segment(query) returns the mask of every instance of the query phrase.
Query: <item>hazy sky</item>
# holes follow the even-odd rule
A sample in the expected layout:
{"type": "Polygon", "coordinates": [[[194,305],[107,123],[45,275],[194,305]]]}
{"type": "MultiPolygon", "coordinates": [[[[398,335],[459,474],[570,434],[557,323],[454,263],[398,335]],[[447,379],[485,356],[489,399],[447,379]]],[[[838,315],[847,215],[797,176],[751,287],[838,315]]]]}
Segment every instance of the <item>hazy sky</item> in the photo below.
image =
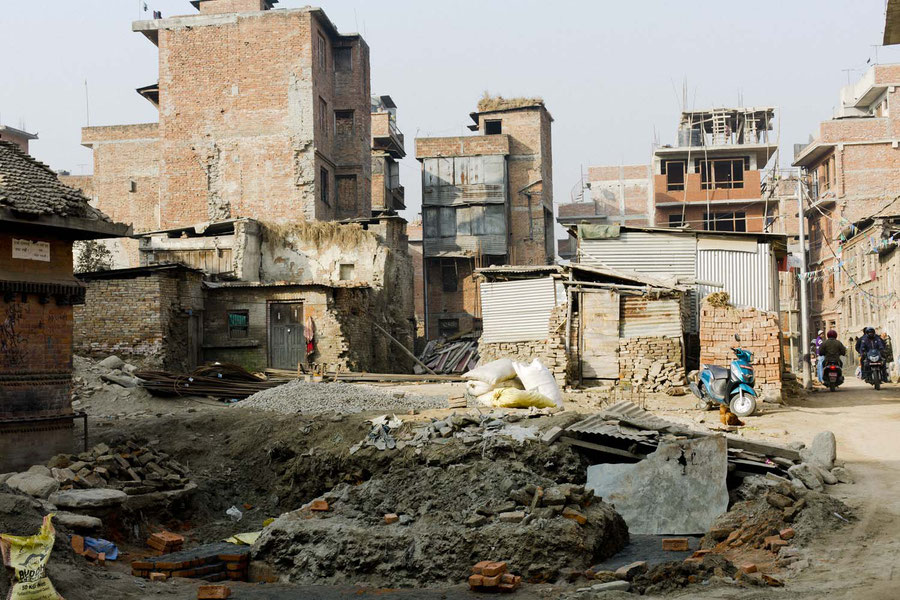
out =
{"type": "MultiPolygon", "coordinates": [[[[479,0],[327,0],[319,4],[342,32],[361,31],[371,48],[372,93],[392,95],[399,108],[398,121],[412,156],[415,136],[465,135],[470,113],[484,91],[505,95],[542,96],[553,117],[554,196],[557,203],[567,201],[583,165],[647,163],[655,131],[662,143],[673,143],[685,80],[689,108],[743,104],[777,106],[784,166],[789,166],[793,143],[806,142],[821,120],[831,117],[840,86],[861,76],[882,38],[884,0],[733,1],[479,0]]],[[[32,153],[55,169],[67,169],[76,174],[92,172],[91,152],[80,146],[80,127],[86,124],[85,79],[88,83],[91,125],[155,122],[156,110],[133,90],[157,80],[157,47],[129,28],[142,13],[139,0],[46,0],[3,3],[0,19],[0,122],[39,133],[40,139],[32,143],[32,153]]],[[[401,171],[411,218],[418,212],[421,194],[418,163],[409,155],[401,171]]],[[[187,0],[142,0],[165,16],[195,13],[187,0]]],[[[878,62],[900,62],[900,47],[878,48],[878,62]]],[[[280,0],[280,8],[304,6],[303,0],[280,0]]]]}

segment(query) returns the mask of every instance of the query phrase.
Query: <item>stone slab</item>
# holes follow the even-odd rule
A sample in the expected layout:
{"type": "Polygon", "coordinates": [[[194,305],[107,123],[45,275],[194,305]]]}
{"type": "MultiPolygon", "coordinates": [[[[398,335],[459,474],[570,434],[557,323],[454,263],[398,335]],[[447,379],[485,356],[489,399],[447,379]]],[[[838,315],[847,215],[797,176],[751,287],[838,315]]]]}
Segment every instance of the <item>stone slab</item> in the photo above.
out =
{"type": "Polygon", "coordinates": [[[62,508],[101,508],[121,505],[128,497],[124,491],[110,489],[99,488],[95,489],[67,490],[57,492],[51,495],[49,501],[62,508]]]}
{"type": "Polygon", "coordinates": [[[599,464],[588,467],[586,488],[591,489],[606,502],[613,505],[626,522],[631,533],[640,534],[702,534],[709,529],[717,517],[726,512],[728,506],[727,473],[727,446],[724,436],[711,436],[702,438],[660,444],[657,450],[641,462],[634,464],[599,464]]]}

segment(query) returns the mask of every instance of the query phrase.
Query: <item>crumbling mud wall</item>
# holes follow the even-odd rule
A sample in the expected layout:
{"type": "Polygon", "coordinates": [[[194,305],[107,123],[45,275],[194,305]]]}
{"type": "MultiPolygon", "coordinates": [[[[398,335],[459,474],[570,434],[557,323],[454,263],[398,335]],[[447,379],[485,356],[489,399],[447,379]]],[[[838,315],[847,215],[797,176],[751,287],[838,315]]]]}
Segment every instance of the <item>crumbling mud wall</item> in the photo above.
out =
{"type": "Polygon", "coordinates": [[[781,375],[783,368],[781,333],[777,313],[761,311],[754,308],[736,308],[732,306],[713,306],[706,298],[702,304],[700,316],[700,342],[701,348],[700,363],[727,366],[734,358],[732,347],[739,346],[752,352],[757,391],[771,391],[780,394],[782,387],[781,375]],[[741,342],[735,342],[734,334],[740,334],[741,342]]]}
{"type": "Polygon", "coordinates": [[[404,221],[398,219],[374,223],[298,222],[291,225],[264,223],[262,234],[260,278],[263,282],[291,281],[339,285],[361,284],[370,286],[371,292],[365,302],[342,309],[342,320],[355,331],[347,333],[347,339],[364,339],[364,345],[354,343],[348,352],[348,360],[360,369],[373,372],[403,372],[412,370],[411,360],[387,336],[376,328],[376,323],[411,351],[414,343],[413,266],[407,247],[404,221]]]}
{"type": "Polygon", "coordinates": [[[567,305],[563,304],[553,308],[550,316],[547,339],[530,341],[489,343],[479,342],[479,357],[482,364],[502,358],[506,358],[521,362],[529,363],[536,359],[549,369],[561,387],[569,382],[570,364],[575,364],[574,353],[571,362],[566,350],[565,337],[567,329],[566,324],[567,305]]]}

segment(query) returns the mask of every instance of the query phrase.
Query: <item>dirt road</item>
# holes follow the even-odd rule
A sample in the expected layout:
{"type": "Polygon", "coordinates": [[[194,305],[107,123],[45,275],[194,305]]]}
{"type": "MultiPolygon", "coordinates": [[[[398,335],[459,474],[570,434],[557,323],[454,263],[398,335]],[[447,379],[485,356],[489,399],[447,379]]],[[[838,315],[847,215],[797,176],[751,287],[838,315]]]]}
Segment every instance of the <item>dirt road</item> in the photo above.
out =
{"type": "Polygon", "coordinates": [[[818,600],[884,600],[900,598],[900,385],[890,385],[877,392],[872,387],[852,379],[836,392],[821,391],[810,394],[807,400],[792,402],[793,406],[750,419],[748,425],[759,428],[760,433],[788,431],[790,438],[809,441],[819,431],[832,429],[838,438],[838,461],[844,461],[856,480],[856,484],[835,486],[829,491],[854,509],[858,520],[834,533],[825,536],[807,550],[811,565],[789,580],[785,588],[764,590],[730,589],[704,591],[693,589],[680,596],[686,598],[782,598],[818,600]]]}

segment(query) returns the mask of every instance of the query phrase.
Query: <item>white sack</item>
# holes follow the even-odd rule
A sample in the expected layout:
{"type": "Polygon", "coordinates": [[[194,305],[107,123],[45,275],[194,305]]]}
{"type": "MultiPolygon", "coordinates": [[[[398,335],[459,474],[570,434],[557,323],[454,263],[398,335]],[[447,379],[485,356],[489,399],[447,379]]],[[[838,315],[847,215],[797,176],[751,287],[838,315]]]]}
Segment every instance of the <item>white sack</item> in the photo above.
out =
{"type": "Polygon", "coordinates": [[[549,398],[559,407],[563,407],[563,400],[561,392],[557,383],[551,372],[536,358],[530,365],[518,362],[514,363],[514,370],[527,391],[536,391],[549,398]]]}
{"type": "Polygon", "coordinates": [[[462,375],[462,379],[482,381],[493,386],[500,382],[508,380],[516,377],[516,371],[511,360],[503,358],[478,367],[462,375]]]}

